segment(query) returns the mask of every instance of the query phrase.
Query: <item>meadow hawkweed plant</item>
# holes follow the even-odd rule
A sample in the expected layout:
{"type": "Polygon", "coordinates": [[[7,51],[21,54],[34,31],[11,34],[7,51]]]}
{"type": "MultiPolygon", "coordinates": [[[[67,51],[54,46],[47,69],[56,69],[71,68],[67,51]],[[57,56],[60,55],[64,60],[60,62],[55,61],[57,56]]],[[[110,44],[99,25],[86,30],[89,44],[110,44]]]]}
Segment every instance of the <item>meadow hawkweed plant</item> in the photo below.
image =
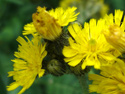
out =
{"type": "Polygon", "coordinates": [[[24,30],[22,33],[24,38],[19,36],[16,40],[20,43],[18,47],[18,51],[14,53],[16,58],[12,60],[14,62],[13,67],[13,71],[8,72],[8,77],[13,77],[14,82],[7,86],[7,90],[10,91],[14,90],[18,87],[22,87],[18,94],[21,94],[31,86],[37,77],[43,77],[44,75],[51,74],[55,76],[60,76],[66,74],[74,74],[78,79],[83,91],[83,94],[89,94],[89,92],[96,92],[102,94],[125,94],[125,84],[124,74],[125,70],[124,66],[125,66],[124,58],[125,34],[125,18],[121,21],[123,14],[122,10],[115,10],[115,14],[113,17],[113,14],[107,15],[105,17],[98,20],[92,18],[89,22],[84,22],[84,26],[76,21],[78,16],[79,12],[75,12],[78,7],[69,7],[65,9],[58,7],[54,9],[48,10],[44,7],[38,6],[36,12],[32,16],[32,22],[24,26],[24,30]],[[88,85],[88,75],[94,70],[101,70],[101,75],[93,74],[89,75],[89,79],[94,81],[91,85],[88,85]]]}

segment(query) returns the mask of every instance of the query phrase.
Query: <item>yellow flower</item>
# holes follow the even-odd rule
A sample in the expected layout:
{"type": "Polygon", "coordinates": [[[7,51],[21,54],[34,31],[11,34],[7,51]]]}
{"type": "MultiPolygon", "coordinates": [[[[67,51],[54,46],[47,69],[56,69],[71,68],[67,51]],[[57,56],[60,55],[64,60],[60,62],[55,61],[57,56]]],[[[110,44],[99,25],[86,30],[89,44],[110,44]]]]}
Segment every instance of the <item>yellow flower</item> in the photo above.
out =
{"type": "Polygon", "coordinates": [[[115,14],[113,17],[113,14],[107,15],[105,17],[106,22],[106,26],[104,30],[105,31],[103,31],[107,41],[113,46],[121,52],[125,52],[125,31],[124,33],[125,29],[125,16],[122,23],[121,21],[123,16],[123,11],[117,10],[115,10],[115,14]]]}
{"type": "Polygon", "coordinates": [[[118,61],[112,65],[108,66],[105,66],[101,67],[101,73],[100,73],[101,75],[94,74],[90,74],[89,77],[90,80],[93,80],[93,82],[90,86],[89,84],[89,91],[92,92],[96,92],[102,94],[125,94],[125,62],[124,62],[121,60],[118,61]]]}
{"type": "MultiPolygon", "coordinates": [[[[70,33],[72,37],[69,38],[69,42],[70,46],[64,46],[63,51],[63,55],[67,58],[63,59],[71,66],[75,66],[82,62],[82,69],[85,69],[87,65],[88,66],[94,66],[94,68],[99,69],[101,65],[106,65],[110,63],[111,63],[112,59],[113,60],[117,58],[113,55],[116,55],[113,52],[117,53],[117,51],[110,46],[105,39],[105,38],[101,31],[102,31],[103,27],[104,27],[105,21],[102,19],[97,22],[97,25],[95,19],[91,19],[90,22],[91,23],[85,23],[84,25],[84,29],[83,29],[76,23],[68,27],[69,33],[70,33]],[[114,50],[114,52],[112,51],[114,50]]],[[[118,53],[117,55],[119,55],[118,53]]]]}
{"type": "Polygon", "coordinates": [[[30,24],[26,24],[24,27],[23,35],[27,35],[32,34],[33,36],[37,36],[38,34],[33,24],[34,23],[28,23],[30,24]]]}
{"type": "Polygon", "coordinates": [[[18,50],[19,51],[14,53],[16,54],[13,54],[17,57],[13,60],[12,60],[14,63],[14,67],[13,71],[8,72],[9,76],[9,77],[13,76],[13,80],[15,80],[15,82],[11,83],[8,87],[7,85],[7,90],[10,91],[15,89],[20,86],[22,86],[23,87],[18,94],[21,94],[32,85],[38,74],[38,77],[42,77],[45,71],[45,69],[42,69],[42,64],[43,58],[47,55],[47,51],[45,51],[45,46],[47,45],[44,45],[40,44],[40,39],[38,37],[34,37],[31,41],[26,37],[24,37],[28,40],[26,42],[22,37],[18,37],[17,40],[20,44],[18,50]]]}
{"type": "Polygon", "coordinates": [[[57,18],[57,23],[61,26],[66,26],[70,23],[68,22],[72,22],[76,20],[77,20],[77,15],[80,13],[75,14],[75,10],[78,8],[74,7],[71,8],[69,6],[65,11],[63,8],[59,7],[60,8],[56,8],[54,11],[53,9],[49,11],[49,14],[55,18],[56,20],[57,18]]]}
{"type": "Polygon", "coordinates": [[[33,35],[37,34],[37,35],[39,34],[44,38],[52,41],[59,37],[61,35],[62,31],[62,30],[61,26],[65,26],[69,24],[69,22],[72,22],[76,20],[77,19],[77,15],[80,13],[75,14],[75,12],[74,12],[77,8],[75,7],[69,8],[66,10],[65,10],[60,7],[55,9],[55,10],[53,9],[49,11],[46,11],[46,10],[45,6],[44,8],[38,7],[37,9],[37,13],[34,13],[32,19],[33,17],[33,23],[26,25],[24,28],[23,34],[25,35],[29,34],[33,34],[33,35]]]}

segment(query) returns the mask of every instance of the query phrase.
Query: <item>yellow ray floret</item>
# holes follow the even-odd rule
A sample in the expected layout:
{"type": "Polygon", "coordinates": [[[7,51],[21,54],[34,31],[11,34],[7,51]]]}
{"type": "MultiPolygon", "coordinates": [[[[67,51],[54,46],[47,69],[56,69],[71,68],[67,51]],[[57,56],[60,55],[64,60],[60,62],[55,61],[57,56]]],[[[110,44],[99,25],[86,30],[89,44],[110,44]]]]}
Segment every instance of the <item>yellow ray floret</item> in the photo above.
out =
{"type": "Polygon", "coordinates": [[[111,61],[115,60],[118,55],[120,55],[117,50],[113,49],[107,42],[105,39],[105,38],[101,31],[104,27],[105,21],[102,19],[97,22],[96,21],[95,19],[91,19],[89,23],[85,23],[83,28],[76,23],[73,24],[68,27],[68,30],[72,37],[69,38],[69,46],[64,46],[63,50],[63,54],[65,57],[65,62],[68,62],[69,65],[74,67],[75,66],[82,62],[82,69],[85,69],[87,65],[88,66],[94,66],[94,68],[99,69],[100,69],[100,66],[105,65],[103,66],[110,64],[111,62],[111,61]],[[115,54],[116,53],[118,54],[115,54]]]}
{"type": "Polygon", "coordinates": [[[26,24],[24,27],[24,31],[23,32],[22,31],[23,35],[27,35],[32,34],[33,36],[37,36],[38,34],[33,24],[34,23],[28,23],[30,24],[26,24]]]}
{"type": "Polygon", "coordinates": [[[121,52],[124,53],[125,51],[125,16],[124,19],[123,16],[123,11],[117,10],[115,10],[115,13],[113,17],[113,14],[107,15],[105,17],[106,23],[105,27],[103,31],[104,34],[106,39],[110,44],[121,52]],[[123,19],[123,23],[122,21],[121,23],[122,17],[123,19]]]}
{"type": "Polygon", "coordinates": [[[44,45],[40,44],[40,39],[38,37],[34,37],[31,41],[26,37],[24,37],[28,40],[27,41],[21,37],[18,37],[17,40],[20,44],[18,50],[19,51],[14,53],[16,54],[13,54],[17,57],[13,60],[12,60],[14,63],[14,67],[13,71],[8,72],[9,76],[9,77],[13,76],[13,80],[16,82],[11,83],[8,87],[7,85],[7,90],[10,91],[15,89],[20,86],[22,86],[22,88],[18,94],[21,94],[27,89],[31,86],[36,78],[37,74],[39,76],[37,77],[42,77],[45,71],[46,70],[42,69],[42,64],[43,58],[47,55],[47,51],[45,51],[45,46],[47,45],[44,45]]]}
{"type": "Polygon", "coordinates": [[[105,66],[101,67],[101,73],[100,73],[101,75],[94,74],[90,74],[89,77],[90,80],[93,80],[93,82],[90,86],[89,84],[89,91],[92,92],[96,92],[100,94],[125,94],[125,62],[124,62],[120,60],[117,61],[117,62],[112,65],[108,66],[105,66]]]}
{"type": "Polygon", "coordinates": [[[57,23],[61,26],[66,26],[70,23],[68,22],[72,22],[76,20],[77,20],[77,15],[80,13],[75,14],[75,10],[78,8],[74,7],[70,8],[72,7],[68,7],[65,11],[63,8],[59,7],[59,8],[54,9],[56,10],[53,9],[49,11],[49,14],[55,18],[56,20],[57,18],[57,23]]]}

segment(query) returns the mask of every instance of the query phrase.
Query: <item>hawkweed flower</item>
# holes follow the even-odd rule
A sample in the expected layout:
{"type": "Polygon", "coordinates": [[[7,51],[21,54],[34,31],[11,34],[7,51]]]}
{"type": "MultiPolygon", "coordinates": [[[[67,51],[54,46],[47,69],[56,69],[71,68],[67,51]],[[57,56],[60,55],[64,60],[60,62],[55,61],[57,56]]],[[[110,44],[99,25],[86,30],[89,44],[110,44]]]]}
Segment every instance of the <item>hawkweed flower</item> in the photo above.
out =
{"type": "Polygon", "coordinates": [[[125,51],[125,31],[124,33],[125,29],[125,16],[124,19],[123,16],[123,11],[117,10],[115,10],[115,12],[114,17],[112,13],[110,15],[106,15],[105,17],[106,23],[105,27],[106,26],[104,30],[103,29],[106,40],[110,43],[110,44],[121,52],[124,53],[125,51]],[[122,17],[123,19],[123,22],[121,21],[122,19],[122,17]]]}
{"type": "Polygon", "coordinates": [[[62,31],[61,25],[62,26],[66,26],[70,23],[68,22],[72,22],[76,20],[77,19],[77,15],[80,13],[75,14],[75,10],[78,8],[74,7],[70,8],[70,7],[65,10],[64,9],[60,7],[55,9],[55,10],[53,9],[49,11],[48,10],[47,12],[45,7],[43,8],[39,6],[38,8],[37,6],[37,12],[33,14],[32,18],[33,20],[33,22],[25,26],[24,29],[23,33],[24,35],[31,34],[37,34],[41,35],[44,39],[47,39],[52,41],[59,37],[61,35],[62,31]],[[31,29],[32,27],[32,31],[31,29]]]}
{"type": "Polygon", "coordinates": [[[64,46],[63,50],[63,54],[65,57],[65,62],[68,62],[68,65],[73,66],[73,67],[77,65],[81,62],[82,62],[82,66],[81,64],[82,69],[85,69],[87,65],[88,66],[94,66],[94,68],[99,69],[101,65],[106,65],[111,63],[111,61],[116,59],[116,57],[114,53],[118,53],[117,55],[119,54],[116,50],[111,47],[109,43],[106,41],[104,36],[102,32],[101,32],[104,27],[105,21],[102,19],[100,19],[97,23],[95,19],[91,19],[89,23],[85,23],[83,28],[76,23],[73,24],[68,27],[68,30],[71,35],[71,37],[69,39],[69,46],[64,46]],[[113,51],[114,49],[114,52],[113,51]]]}
{"type": "Polygon", "coordinates": [[[42,64],[43,58],[47,55],[47,51],[45,51],[45,47],[46,45],[47,44],[43,45],[38,41],[40,41],[39,37],[34,37],[31,41],[26,37],[24,37],[28,40],[27,41],[21,37],[18,37],[17,40],[20,44],[18,50],[19,51],[14,53],[16,54],[14,54],[16,58],[13,60],[12,60],[14,63],[14,67],[13,71],[8,72],[9,75],[7,76],[9,77],[13,76],[13,80],[15,80],[15,82],[11,83],[8,87],[7,85],[7,90],[10,91],[15,89],[20,86],[22,86],[22,88],[18,94],[21,94],[32,85],[38,74],[38,77],[42,77],[45,71],[45,69],[42,69],[42,64]]]}
{"type": "Polygon", "coordinates": [[[92,92],[96,92],[100,94],[125,94],[125,62],[124,62],[121,60],[120,60],[115,63],[109,66],[102,66],[101,69],[101,73],[100,73],[101,75],[94,74],[90,74],[89,77],[90,80],[94,80],[93,81],[91,85],[89,85],[89,91],[92,92]]]}

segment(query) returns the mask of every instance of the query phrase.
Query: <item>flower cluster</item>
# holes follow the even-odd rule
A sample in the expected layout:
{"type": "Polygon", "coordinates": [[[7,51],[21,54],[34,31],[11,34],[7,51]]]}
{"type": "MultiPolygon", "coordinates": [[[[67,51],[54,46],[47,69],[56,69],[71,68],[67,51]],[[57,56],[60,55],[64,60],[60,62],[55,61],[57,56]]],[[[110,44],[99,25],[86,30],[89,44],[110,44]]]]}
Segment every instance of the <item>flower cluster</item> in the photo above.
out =
{"type": "Polygon", "coordinates": [[[61,35],[62,31],[62,26],[66,26],[71,22],[75,21],[77,19],[77,15],[80,13],[75,14],[76,7],[68,8],[64,10],[64,9],[60,7],[55,9],[55,10],[53,9],[49,11],[46,11],[46,8],[38,7],[37,8],[37,12],[32,15],[33,22],[30,23],[24,26],[24,28],[23,35],[27,35],[31,34],[33,38],[31,40],[26,36],[24,36],[25,38],[19,36],[17,39],[17,40],[20,44],[18,48],[18,51],[14,54],[16,58],[13,60],[12,60],[14,63],[14,67],[13,71],[8,72],[9,76],[7,77],[13,77],[14,82],[7,86],[7,90],[10,91],[15,89],[20,86],[22,86],[22,88],[18,94],[21,94],[32,85],[37,76],[39,77],[39,78],[43,76],[46,70],[45,69],[43,66],[43,60],[47,54],[47,51],[45,50],[46,46],[46,44],[44,40],[45,39],[52,41],[55,40],[61,35]]]}
{"type": "Polygon", "coordinates": [[[90,66],[92,66],[96,69],[101,69],[101,75],[91,74],[89,79],[94,81],[90,87],[90,92],[95,92],[103,94],[125,94],[125,79],[124,75],[125,69],[125,63],[117,57],[121,56],[125,51],[125,17],[121,23],[121,20],[123,16],[123,12],[119,10],[115,10],[115,14],[113,17],[113,14],[107,15],[103,18],[98,20],[92,18],[89,22],[85,22],[83,27],[79,23],[75,22],[69,25],[70,22],[77,20],[77,15],[80,13],[75,13],[76,7],[68,7],[66,10],[61,7],[47,11],[45,7],[37,6],[37,12],[32,14],[32,20],[34,21],[24,26],[23,34],[25,38],[18,36],[17,40],[20,44],[18,48],[18,51],[14,54],[16,58],[12,60],[14,63],[14,67],[13,71],[8,72],[9,77],[13,77],[14,82],[7,86],[7,90],[10,91],[15,89],[20,86],[22,87],[18,94],[21,94],[32,85],[37,76],[40,78],[45,74],[45,72],[53,74],[58,76],[64,73],[66,69],[72,73],[76,73],[71,70],[66,68],[78,68],[83,71],[90,66]],[[61,28],[66,26],[68,27],[68,33],[61,28]],[[30,34],[32,35],[31,41],[26,35],[30,34]],[[44,61],[46,56],[50,57],[49,61],[44,61]],[[57,51],[61,50],[61,54],[57,51]],[[52,45],[54,47],[48,47],[52,45]]]}
{"type": "Polygon", "coordinates": [[[63,51],[63,55],[65,56],[64,60],[69,64],[67,65],[74,67],[80,64],[81,62],[81,68],[84,69],[88,66],[94,66],[95,69],[101,69],[102,72],[101,73],[102,76],[96,75],[97,74],[90,75],[90,80],[94,80],[94,81],[90,87],[90,92],[95,92],[103,94],[124,94],[125,92],[124,86],[125,88],[124,79],[124,74],[125,70],[124,69],[125,65],[124,62],[120,63],[121,62],[118,57],[119,56],[121,56],[125,51],[125,18],[124,18],[122,23],[121,21],[123,15],[123,11],[117,10],[115,10],[115,14],[106,15],[104,18],[97,21],[95,19],[91,19],[89,23],[84,23],[84,28],[78,24],[76,23],[73,24],[68,27],[68,30],[71,36],[68,40],[69,40],[69,46],[64,46],[63,51]],[[115,62],[118,61],[120,62],[115,62]]]}
{"type": "MultiPolygon", "coordinates": [[[[101,66],[100,71],[101,69],[101,75],[95,74],[90,74],[89,77],[90,80],[94,80],[93,81],[91,85],[89,85],[89,91],[92,92],[96,92],[102,94],[124,94],[125,92],[125,74],[124,76],[125,70],[125,64],[124,60],[117,59],[113,64],[106,66],[101,66]]],[[[117,10],[115,10],[115,12],[114,16],[112,15],[114,14],[106,15],[104,19],[105,19],[105,28],[103,29],[103,33],[108,43],[111,44],[111,45],[122,53],[124,53],[125,51],[125,17],[124,19],[123,16],[123,11],[117,10]],[[122,21],[122,17],[123,18],[123,22],[120,21],[122,21]]]]}

